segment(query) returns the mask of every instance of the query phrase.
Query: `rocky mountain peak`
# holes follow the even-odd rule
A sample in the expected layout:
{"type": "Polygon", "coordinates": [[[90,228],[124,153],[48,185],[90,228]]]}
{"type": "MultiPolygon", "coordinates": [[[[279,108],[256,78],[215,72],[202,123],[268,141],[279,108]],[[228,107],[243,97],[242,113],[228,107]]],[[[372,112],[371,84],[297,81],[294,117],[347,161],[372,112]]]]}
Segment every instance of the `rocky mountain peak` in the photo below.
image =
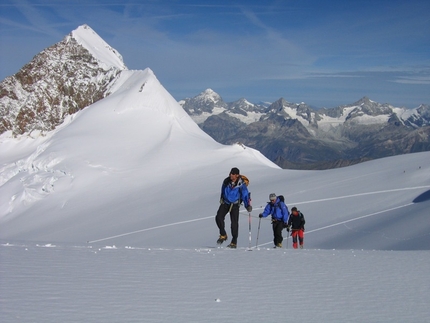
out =
{"type": "Polygon", "coordinates": [[[363,97],[359,100],[357,102],[353,103],[353,105],[360,106],[366,105],[370,105],[375,102],[371,100],[366,96],[363,97]]]}
{"type": "Polygon", "coordinates": [[[92,28],[85,24],[80,26],[66,37],[66,41],[70,39],[75,39],[77,43],[81,45],[90,52],[93,57],[98,60],[100,66],[103,66],[105,69],[114,68],[121,70],[127,69],[123,61],[122,55],[113,48],[102,39],[92,28]]]}
{"type": "MultiPolygon", "coordinates": [[[[220,95],[211,89],[207,89],[196,96],[192,98],[187,98],[179,102],[180,104],[187,113],[192,116],[199,116],[205,113],[213,113],[215,109],[224,111],[228,105],[222,99],[220,95]]],[[[219,114],[222,111],[218,111],[219,114]]]]}
{"type": "Polygon", "coordinates": [[[260,105],[254,104],[250,102],[244,98],[242,98],[238,100],[230,103],[228,103],[229,110],[234,111],[238,110],[239,109],[245,112],[264,112],[265,108],[266,107],[260,105]]]}
{"type": "Polygon", "coordinates": [[[281,98],[271,104],[266,111],[277,112],[275,113],[283,111],[284,107],[288,105],[289,103],[283,98],[281,98]]]}
{"type": "Polygon", "coordinates": [[[287,118],[295,118],[299,116],[306,120],[310,121],[311,115],[318,113],[311,108],[307,104],[303,102],[299,103],[291,103],[282,98],[276,101],[268,107],[267,112],[274,113],[287,118]]]}
{"type": "Polygon", "coordinates": [[[383,104],[373,101],[366,97],[363,98],[356,102],[350,105],[345,106],[347,111],[350,108],[352,108],[347,118],[349,120],[350,120],[356,117],[366,116],[365,115],[373,117],[386,115],[387,117],[393,114],[393,107],[387,104],[383,104]]]}
{"type": "Polygon", "coordinates": [[[83,25],[67,36],[61,41],[42,51],[16,73],[0,82],[0,134],[10,131],[12,136],[27,134],[32,135],[41,134],[54,129],[64,121],[65,117],[78,111],[101,99],[109,94],[109,88],[120,72],[126,68],[119,53],[108,45],[87,25],[83,25]]]}
{"type": "Polygon", "coordinates": [[[222,101],[223,101],[220,95],[211,89],[206,89],[206,90],[202,92],[194,98],[196,101],[205,102],[208,104],[216,104],[222,101]]]}

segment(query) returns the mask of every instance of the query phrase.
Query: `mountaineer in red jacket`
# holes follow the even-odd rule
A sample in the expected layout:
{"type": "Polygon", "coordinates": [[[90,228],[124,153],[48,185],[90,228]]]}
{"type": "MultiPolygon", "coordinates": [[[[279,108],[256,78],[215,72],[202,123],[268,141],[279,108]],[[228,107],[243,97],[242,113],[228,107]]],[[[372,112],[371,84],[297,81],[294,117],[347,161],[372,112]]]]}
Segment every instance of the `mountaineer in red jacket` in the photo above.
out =
{"type": "Polygon", "coordinates": [[[291,214],[289,218],[288,223],[287,231],[291,230],[291,234],[293,241],[293,248],[297,249],[298,248],[298,244],[297,242],[299,241],[300,248],[302,249],[304,244],[304,234],[305,228],[304,230],[305,220],[304,216],[298,209],[297,211],[297,207],[293,207],[291,210],[291,214]]]}

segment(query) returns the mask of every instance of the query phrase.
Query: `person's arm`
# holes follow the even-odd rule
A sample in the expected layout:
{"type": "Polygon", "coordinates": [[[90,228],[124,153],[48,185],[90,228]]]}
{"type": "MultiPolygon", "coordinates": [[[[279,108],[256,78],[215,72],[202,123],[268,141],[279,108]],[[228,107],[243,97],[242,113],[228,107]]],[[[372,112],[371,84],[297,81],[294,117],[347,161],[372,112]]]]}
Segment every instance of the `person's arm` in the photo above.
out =
{"type": "Polygon", "coordinates": [[[286,224],[288,224],[289,218],[289,212],[288,208],[285,203],[281,202],[281,208],[283,215],[283,222],[286,224]]]}
{"type": "Polygon", "coordinates": [[[267,204],[263,212],[264,213],[259,213],[263,216],[261,217],[267,217],[270,213],[270,204],[267,204]]]}
{"type": "Polygon", "coordinates": [[[250,206],[249,193],[249,192],[246,185],[244,184],[242,184],[241,193],[241,198],[244,203],[245,208],[248,208],[250,206]]]}

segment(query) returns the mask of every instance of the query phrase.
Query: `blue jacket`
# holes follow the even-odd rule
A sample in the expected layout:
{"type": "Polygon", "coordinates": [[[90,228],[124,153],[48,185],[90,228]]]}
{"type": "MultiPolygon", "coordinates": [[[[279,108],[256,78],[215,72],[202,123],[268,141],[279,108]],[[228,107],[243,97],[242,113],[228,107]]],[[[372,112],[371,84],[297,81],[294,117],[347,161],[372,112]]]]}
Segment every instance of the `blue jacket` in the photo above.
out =
{"type": "Polygon", "coordinates": [[[272,202],[268,202],[262,214],[263,217],[267,217],[268,215],[272,215],[272,219],[279,221],[284,221],[282,222],[287,223],[289,218],[289,211],[287,207],[284,202],[280,201],[278,197],[276,201],[274,204],[272,202]]]}
{"type": "Polygon", "coordinates": [[[228,204],[239,204],[243,201],[245,208],[249,206],[250,204],[249,192],[245,183],[239,175],[238,182],[232,183],[229,177],[224,180],[221,189],[221,199],[223,203],[228,204]]]}

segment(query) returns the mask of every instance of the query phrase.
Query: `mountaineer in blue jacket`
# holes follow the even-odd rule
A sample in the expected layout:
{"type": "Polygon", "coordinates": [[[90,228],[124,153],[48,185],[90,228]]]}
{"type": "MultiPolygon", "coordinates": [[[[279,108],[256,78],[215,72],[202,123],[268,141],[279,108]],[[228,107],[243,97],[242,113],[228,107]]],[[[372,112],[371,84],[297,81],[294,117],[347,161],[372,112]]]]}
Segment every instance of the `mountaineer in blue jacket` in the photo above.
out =
{"type": "Polygon", "coordinates": [[[232,241],[227,247],[230,248],[236,248],[239,228],[239,211],[240,205],[243,201],[245,207],[248,212],[252,212],[252,207],[250,204],[250,198],[247,186],[248,180],[244,175],[240,175],[240,170],[235,167],[231,169],[229,176],[223,181],[221,189],[220,205],[215,218],[216,223],[219,229],[220,235],[216,243],[221,244],[228,239],[225,227],[225,216],[230,212],[232,241]]]}
{"type": "Polygon", "coordinates": [[[274,236],[274,248],[282,248],[282,242],[283,240],[282,231],[284,227],[286,228],[288,227],[289,213],[288,208],[281,197],[281,196],[277,197],[275,193],[271,193],[269,196],[270,202],[268,202],[263,212],[259,214],[260,218],[270,215],[272,216],[272,224],[274,236]]]}

